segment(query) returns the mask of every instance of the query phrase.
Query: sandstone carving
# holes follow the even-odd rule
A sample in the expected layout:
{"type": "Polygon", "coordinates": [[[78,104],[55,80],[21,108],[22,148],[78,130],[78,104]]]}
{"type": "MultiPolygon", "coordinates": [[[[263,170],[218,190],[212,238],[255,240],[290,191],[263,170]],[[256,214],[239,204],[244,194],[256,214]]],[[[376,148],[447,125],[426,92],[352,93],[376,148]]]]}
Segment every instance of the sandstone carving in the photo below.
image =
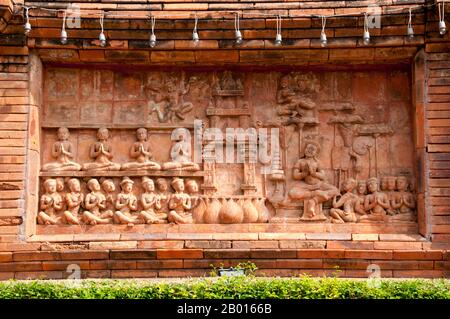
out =
{"type": "Polygon", "coordinates": [[[62,217],[57,216],[57,212],[62,209],[63,203],[61,195],[57,193],[56,184],[56,179],[47,179],[44,184],[45,193],[41,196],[40,203],[40,207],[41,211],[38,213],[37,220],[39,224],[48,225],[60,223],[62,217]]]}
{"type": "Polygon", "coordinates": [[[167,213],[161,212],[161,201],[158,195],[155,191],[155,186],[153,181],[151,178],[144,176],[141,184],[144,191],[141,196],[141,202],[143,209],[140,213],[141,218],[143,219],[144,223],[150,224],[157,223],[163,223],[167,222],[167,213]]]}
{"type": "Polygon", "coordinates": [[[170,211],[168,217],[168,221],[172,223],[179,224],[188,224],[193,223],[192,215],[190,212],[191,207],[191,203],[190,196],[184,192],[184,181],[179,178],[174,178],[171,183],[172,186],[175,192],[171,197],[169,201],[169,207],[170,211]]]}
{"type": "Polygon", "coordinates": [[[357,184],[356,180],[349,178],[343,184],[343,189],[345,192],[337,201],[337,196],[333,197],[333,208],[331,208],[330,213],[331,220],[333,223],[356,222],[357,220],[356,212],[355,207],[359,201],[359,197],[352,192],[357,184]]]}
{"type": "Polygon", "coordinates": [[[58,141],[54,143],[51,149],[51,156],[57,160],[54,162],[43,165],[42,170],[45,171],[57,172],[62,171],[77,171],[81,169],[81,165],[71,160],[73,157],[73,148],[72,143],[68,142],[69,136],[69,130],[65,127],[60,127],[58,130],[58,141]]]}
{"type": "Polygon", "coordinates": [[[113,213],[107,209],[105,212],[106,204],[106,199],[105,195],[101,192],[101,188],[99,183],[97,179],[90,179],[87,183],[87,187],[90,192],[85,197],[85,204],[84,206],[86,210],[83,214],[83,221],[87,224],[93,225],[100,224],[107,224],[112,222],[113,213]]]}
{"type": "Polygon", "coordinates": [[[82,205],[84,201],[84,195],[81,191],[81,186],[79,180],[75,178],[72,178],[67,182],[70,192],[66,193],[65,197],[65,201],[67,205],[67,209],[64,213],[63,221],[67,224],[79,224],[79,213],[82,205]]]}

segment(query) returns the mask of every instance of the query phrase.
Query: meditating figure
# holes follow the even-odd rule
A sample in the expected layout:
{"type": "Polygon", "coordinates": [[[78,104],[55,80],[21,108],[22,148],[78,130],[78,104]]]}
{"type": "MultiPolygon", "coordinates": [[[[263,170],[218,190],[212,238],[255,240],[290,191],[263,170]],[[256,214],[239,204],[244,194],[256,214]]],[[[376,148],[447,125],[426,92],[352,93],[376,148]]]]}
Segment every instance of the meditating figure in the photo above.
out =
{"type": "Polygon", "coordinates": [[[168,184],[166,179],[162,178],[158,178],[156,181],[157,191],[158,189],[157,200],[157,204],[155,207],[155,211],[160,218],[165,219],[167,219],[167,215],[169,211],[169,206],[168,206],[170,199],[172,195],[168,190],[168,184]]]}
{"type": "Polygon", "coordinates": [[[186,189],[188,194],[189,194],[191,202],[191,209],[195,208],[198,204],[200,200],[199,192],[199,188],[197,183],[194,179],[190,179],[186,181],[186,189]]]}
{"type": "Polygon", "coordinates": [[[170,211],[168,215],[168,220],[170,223],[181,224],[188,224],[193,223],[192,214],[188,211],[191,209],[191,205],[190,196],[184,192],[184,182],[182,179],[175,177],[171,183],[172,186],[175,192],[171,197],[169,203],[169,207],[170,211]]]}
{"type": "Polygon", "coordinates": [[[67,205],[67,208],[64,213],[63,218],[63,222],[67,224],[79,224],[79,214],[81,206],[84,201],[84,196],[81,192],[81,187],[80,182],[77,178],[72,178],[67,182],[70,192],[65,194],[65,201],[67,205]]]}
{"type": "Polygon", "coordinates": [[[143,221],[148,224],[157,223],[165,223],[167,219],[167,213],[157,213],[161,208],[161,203],[158,194],[155,193],[155,186],[153,181],[151,178],[144,176],[141,184],[144,191],[141,196],[141,202],[143,209],[140,213],[140,216],[143,221]]]}
{"type": "Polygon", "coordinates": [[[116,189],[116,187],[112,179],[106,179],[101,182],[101,187],[104,193],[105,199],[105,207],[102,212],[103,213],[108,215],[109,216],[113,216],[115,211],[115,202],[116,202],[114,193],[116,189]]]}
{"type": "Polygon", "coordinates": [[[149,146],[147,142],[148,136],[148,131],[144,128],[140,128],[136,130],[137,141],[132,146],[130,150],[130,157],[135,159],[136,161],[122,164],[121,169],[124,170],[160,170],[161,166],[157,163],[151,160],[152,156],[149,146]]]}
{"type": "Polygon", "coordinates": [[[292,201],[303,201],[304,205],[304,211],[301,219],[323,219],[324,217],[321,211],[322,203],[327,201],[335,196],[339,195],[339,190],[332,185],[327,183],[325,173],[319,166],[317,158],[319,151],[319,145],[313,141],[308,141],[305,146],[305,156],[297,161],[293,168],[293,179],[298,180],[298,182],[291,189],[288,194],[292,201]]]}
{"type": "Polygon", "coordinates": [[[378,183],[378,179],[374,177],[367,179],[367,186],[369,193],[365,198],[364,207],[367,214],[360,218],[361,221],[365,220],[374,221],[384,221],[386,217],[386,210],[390,207],[387,195],[383,193],[378,191],[379,184],[378,183]]]}
{"type": "Polygon", "coordinates": [[[399,214],[404,214],[413,213],[415,209],[416,205],[414,197],[412,193],[407,190],[408,186],[408,182],[406,176],[399,176],[396,180],[396,185],[397,191],[394,195],[394,198],[392,204],[399,214]]]}
{"type": "Polygon", "coordinates": [[[85,202],[84,206],[86,210],[83,214],[83,220],[85,223],[90,225],[105,224],[111,223],[113,214],[111,212],[103,211],[106,207],[106,199],[104,194],[100,191],[101,187],[97,179],[91,178],[87,183],[87,187],[90,192],[85,196],[85,202]]]}
{"type": "Polygon", "coordinates": [[[133,187],[134,182],[128,177],[124,177],[120,184],[122,191],[118,194],[116,202],[116,211],[114,215],[114,219],[115,223],[126,224],[131,227],[138,222],[139,217],[132,213],[137,211],[137,200],[136,196],[132,193],[133,187]]]}
{"type": "Polygon", "coordinates": [[[56,159],[56,161],[43,165],[42,170],[43,171],[59,172],[60,171],[78,171],[81,169],[81,165],[71,160],[74,156],[73,155],[73,147],[71,143],[68,139],[70,135],[69,130],[65,127],[60,127],[57,134],[59,139],[52,145],[51,152],[51,156],[56,159]]]}
{"type": "Polygon", "coordinates": [[[37,220],[38,224],[47,225],[53,225],[57,224],[61,222],[61,216],[57,213],[61,211],[63,202],[61,195],[57,193],[57,187],[55,179],[48,179],[44,181],[44,187],[45,193],[41,196],[40,201],[40,207],[41,211],[37,214],[37,220]]]}
{"type": "Polygon", "coordinates": [[[337,196],[333,197],[332,207],[330,211],[331,222],[334,223],[357,222],[357,218],[355,210],[355,207],[360,198],[357,195],[353,194],[353,190],[356,186],[356,180],[351,178],[344,181],[343,185],[343,189],[345,192],[345,194],[341,196],[339,200],[337,200],[337,196]],[[342,209],[339,208],[342,207],[342,209]]]}
{"type": "Polygon", "coordinates": [[[62,215],[66,209],[67,207],[65,200],[65,194],[66,196],[65,187],[65,181],[63,177],[57,177],[56,179],[55,177],[56,183],[56,191],[61,197],[63,199],[61,208],[57,213],[62,215]]]}
{"type": "Polygon", "coordinates": [[[112,151],[112,147],[108,144],[109,132],[107,128],[99,128],[97,133],[97,137],[98,141],[90,145],[90,152],[89,154],[92,159],[94,159],[94,162],[88,163],[83,164],[82,169],[88,171],[92,170],[97,171],[116,171],[120,170],[121,166],[120,164],[114,163],[110,160],[113,158],[112,151]]]}
{"type": "Polygon", "coordinates": [[[172,161],[164,163],[162,166],[162,170],[172,170],[176,169],[190,171],[198,171],[200,168],[198,164],[192,162],[191,157],[191,147],[190,143],[186,141],[186,135],[187,133],[181,129],[175,132],[177,138],[177,142],[173,145],[170,152],[170,156],[172,161]]]}

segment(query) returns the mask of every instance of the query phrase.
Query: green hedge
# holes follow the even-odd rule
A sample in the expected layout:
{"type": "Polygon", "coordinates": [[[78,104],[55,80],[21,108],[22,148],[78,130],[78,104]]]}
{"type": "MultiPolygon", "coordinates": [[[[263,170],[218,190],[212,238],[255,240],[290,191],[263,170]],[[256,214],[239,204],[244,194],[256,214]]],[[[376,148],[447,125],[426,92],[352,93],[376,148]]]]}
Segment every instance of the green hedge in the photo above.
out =
{"type": "Polygon", "coordinates": [[[27,299],[35,298],[44,299],[79,299],[176,299],[180,298],[193,299],[224,299],[228,298],[239,299],[251,298],[286,299],[370,299],[376,298],[399,299],[411,298],[426,299],[450,299],[450,280],[446,279],[428,280],[424,279],[402,280],[395,280],[383,279],[376,282],[368,280],[354,280],[334,278],[314,278],[303,276],[299,278],[258,278],[245,276],[235,277],[205,278],[180,281],[176,282],[163,282],[143,280],[88,280],[56,281],[16,281],[0,282],[0,298],[27,299]]]}

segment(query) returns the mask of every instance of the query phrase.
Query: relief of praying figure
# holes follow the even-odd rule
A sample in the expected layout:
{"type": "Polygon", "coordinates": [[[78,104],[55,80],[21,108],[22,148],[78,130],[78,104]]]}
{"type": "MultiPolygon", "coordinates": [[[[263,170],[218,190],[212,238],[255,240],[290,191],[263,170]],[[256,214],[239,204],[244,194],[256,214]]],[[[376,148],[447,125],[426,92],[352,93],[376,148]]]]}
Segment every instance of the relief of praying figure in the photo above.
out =
{"type": "Polygon", "coordinates": [[[144,209],[140,212],[140,216],[146,224],[159,223],[165,223],[167,218],[167,213],[156,213],[161,210],[161,202],[159,196],[155,192],[155,186],[153,181],[151,178],[144,176],[141,184],[144,191],[141,196],[141,203],[144,209]]]}
{"type": "Polygon", "coordinates": [[[355,211],[360,215],[365,215],[366,211],[364,205],[367,189],[366,181],[364,180],[359,180],[357,183],[356,191],[356,195],[358,198],[358,200],[355,206],[355,211]]]}
{"type": "Polygon", "coordinates": [[[37,220],[38,224],[47,225],[53,225],[57,224],[61,222],[61,216],[58,216],[58,212],[62,210],[63,202],[61,195],[57,193],[57,184],[55,179],[48,179],[44,181],[44,187],[45,193],[41,196],[40,201],[40,207],[41,211],[37,214],[37,220]]]}
{"type": "Polygon", "coordinates": [[[81,165],[70,160],[73,158],[73,148],[72,144],[68,140],[70,135],[69,130],[65,127],[60,127],[57,134],[59,139],[53,145],[51,149],[51,156],[57,160],[51,163],[44,164],[41,171],[49,171],[53,172],[64,171],[77,171],[81,169],[81,165]]]}
{"type": "Polygon", "coordinates": [[[136,161],[127,163],[121,165],[121,170],[160,170],[161,166],[157,163],[151,160],[152,156],[149,146],[147,142],[148,136],[148,131],[144,128],[139,128],[136,132],[137,142],[134,143],[130,150],[130,157],[134,158],[136,161]]]}
{"type": "Polygon", "coordinates": [[[383,193],[378,190],[379,185],[377,177],[372,177],[367,180],[367,186],[369,194],[365,198],[364,204],[364,208],[368,215],[361,216],[360,221],[384,221],[386,218],[386,210],[390,207],[389,200],[386,194],[383,193]]]}
{"type": "Polygon", "coordinates": [[[120,224],[126,224],[130,227],[139,222],[139,217],[132,213],[137,211],[137,200],[136,196],[132,192],[134,183],[131,179],[124,176],[120,184],[122,191],[118,194],[116,202],[116,211],[114,215],[114,222],[120,224]]]}
{"type": "Polygon", "coordinates": [[[63,217],[63,222],[67,224],[79,224],[79,212],[84,201],[84,196],[81,192],[81,187],[80,182],[77,178],[72,178],[67,182],[70,192],[65,194],[65,199],[67,206],[67,210],[65,210],[63,217]]]}
{"type": "Polygon", "coordinates": [[[106,215],[112,217],[115,211],[115,198],[114,193],[116,189],[116,187],[112,179],[106,179],[101,182],[101,187],[104,193],[105,199],[105,206],[103,210],[102,211],[103,214],[108,214],[106,215]]]}
{"type": "Polygon", "coordinates": [[[324,171],[319,166],[317,158],[320,148],[318,144],[309,140],[305,146],[305,156],[297,161],[293,168],[293,179],[298,181],[295,186],[292,187],[288,194],[292,201],[304,201],[304,211],[302,219],[323,219],[324,217],[321,211],[321,204],[329,200],[335,196],[339,195],[339,190],[332,185],[326,182],[326,176],[324,171]]]}
{"type": "Polygon", "coordinates": [[[167,216],[169,211],[169,201],[171,197],[172,194],[168,191],[168,184],[166,179],[162,178],[158,178],[156,181],[157,191],[158,189],[157,200],[157,205],[155,205],[155,210],[158,216],[162,219],[167,220],[167,216]]]}
{"type": "Polygon", "coordinates": [[[387,215],[394,215],[398,213],[393,204],[395,196],[396,190],[395,192],[396,186],[396,178],[393,176],[383,176],[381,180],[381,191],[386,195],[388,200],[389,206],[386,210],[387,215]]]}
{"type": "Polygon", "coordinates": [[[182,128],[175,132],[177,141],[172,147],[170,152],[171,162],[163,163],[162,168],[164,170],[172,170],[176,169],[190,171],[198,171],[200,168],[198,164],[192,162],[191,157],[191,145],[189,141],[186,141],[187,137],[186,136],[189,132],[184,131],[182,128]]]}
{"type": "Polygon", "coordinates": [[[189,224],[193,223],[192,214],[189,212],[191,208],[191,203],[190,196],[184,192],[184,182],[182,179],[175,177],[171,183],[172,186],[175,192],[171,197],[169,203],[169,207],[170,211],[168,215],[168,220],[170,223],[181,224],[189,224]]]}
{"type": "MultiPolygon", "coordinates": [[[[168,122],[172,123],[177,117],[180,120],[184,120],[186,114],[193,110],[193,104],[190,102],[184,102],[184,96],[189,93],[190,87],[197,79],[191,76],[187,85],[185,83],[185,75],[183,71],[181,81],[179,86],[176,82],[176,79],[172,77],[168,79],[166,84],[167,94],[166,98],[159,101],[156,101],[160,103],[155,103],[155,101],[150,101],[149,104],[150,110],[150,114],[156,111],[157,117],[159,122],[164,123],[168,122]]],[[[161,92],[159,92],[159,96],[161,96],[161,92]]]]}
{"type": "Polygon", "coordinates": [[[186,181],[186,189],[188,194],[189,194],[191,202],[191,209],[195,208],[199,203],[200,201],[199,193],[199,189],[198,185],[196,181],[192,179],[190,179],[186,181]]]}
{"type": "Polygon", "coordinates": [[[104,211],[106,207],[106,198],[104,194],[100,191],[101,189],[100,185],[97,179],[91,178],[87,183],[87,187],[90,192],[85,196],[85,201],[84,206],[86,210],[83,214],[82,218],[85,223],[90,225],[105,224],[111,223],[113,214],[112,212],[104,211]]]}
{"type": "Polygon", "coordinates": [[[97,136],[97,142],[91,144],[89,154],[92,159],[94,159],[94,162],[88,163],[83,164],[82,169],[88,171],[92,170],[105,171],[116,171],[120,170],[121,166],[120,164],[114,163],[111,160],[113,156],[112,153],[112,147],[108,143],[109,133],[108,129],[103,127],[98,129],[97,136]]]}
{"type": "Polygon", "coordinates": [[[355,207],[359,201],[358,195],[352,193],[357,184],[356,180],[350,178],[345,180],[343,184],[343,190],[346,192],[337,201],[337,196],[334,197],[332,204],[333,206],[330,210],[331,223],[357,222],[357,219],[355,207]],[[339,208],[342,207],[342,209],[339,208]]]}
{"type": "Polygon", "coordinates": [[[397,192],[394,193],[393,197],[392,206],[396,209],[399,214],[404,214],[413,213],[416,206],[415,200],[413,194],[407,190],[408,186],[408,182],[406,176],[399,176],[396,180],[396,184],[397,192]]]}

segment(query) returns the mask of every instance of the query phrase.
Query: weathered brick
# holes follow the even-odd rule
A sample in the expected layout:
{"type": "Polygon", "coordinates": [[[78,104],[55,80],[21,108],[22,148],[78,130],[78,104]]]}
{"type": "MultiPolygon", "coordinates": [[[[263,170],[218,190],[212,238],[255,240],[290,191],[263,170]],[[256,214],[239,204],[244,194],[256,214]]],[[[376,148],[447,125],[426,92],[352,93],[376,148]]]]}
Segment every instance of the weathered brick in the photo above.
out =
{"type": "Polygon", "coordinates": [[[11,262],[13,260],[12,256],[12,252],[0,252],[0,263],[7,262],[11,262]]]}
{"type": "Polygon", "coordinates": [[[208,250],[210,249],[205,249],[204,252],[204,257],[208,259],[221,259],[219,258],[227,259],[227,258],[232,259],[236,259],[243,258],[241,259],[250,258],[250,250],[244,249],[214,249],[208,250]]]}
{"type": "Polygon", "coordinates": [[[420,242],[374,242],[374,249],[391,249],[412,250],[418,250],[422,249],[422,243],[420,242]]]}
{"type": "Polygon", "coordinates": [[[13,260],[16,261],[35,261],[54,260],[60,260],[62,255],[58,252],[45,252],[35,251],[33,252],[14,252],[13,256],[13,260]]]}
{"type": "Polygon", "coordinates": [[[322,259],[277,259],[276,262],[276,267],[279,268],[302,268],[300,269],[307,268],[322,268],[323,264],[323,263],[322,259]]]}
{"type": "Polygon", "coordinates": [[[393,259],[406,260],[442,260],[443,255],[442,251],[436,250],[434,251],[430,250],[424,251],[426,250],[418,250],[414,251],[406,250],[407,251],[401,250],[394,250],[393,253],[393,259]]]}
{"type": "Polygon", "coordinates": [[[392,259],[393,253],[392,251],[388,250],[357,250],[345,250],[345,258],[356,259],[367,259],[371,260],[376,259],[392,259]]]}
{"type": "Polygon", "coordinates": [[[168,259],[166,260],[138,260],[136,261],[137,265],[137,269],[163,269],[167,268],[168,269],[183,268],[183,260],[181,259],[168,259]]]}
{"type": "Polygon", "coordinates": [[[231,248],[231,241],[200,241],[202,240],[188,241],[189,240],[185,241],[185,247],[188,248],[199,248],[214,249],[218,249],[231,248]]]}
{"type": "Polygon", "coordinates": [[[71,266],[75,265],[75,266],[80,268],[81,269],[89,269],[89,261],[83,260],[85,261],[79,260],[81,261],[43,261],[42,264],[42,269],[46,271],[61,270],[66,271],[64,272],[72,273],[71,271],[67,271],[69,270],[69,266],[71,266]]]}
{"type": "Polygon", "coordinates": [[[61,259],[64,260],[92,260],[105,259],[109,259],[109,251],[106,250],[100,251],[78,250],[70,251],[66,250],[62,252],[61,253],[61,259]]]}
{"type": "Polygon", "coordinates": [[[276,258],[274,259],[281,258],[297,258],[297,254],[296,250],[290,250],[270,249],[252,249],[250,252],[250,257],[253,258],[276,258]]]}
{"type": "Polygon", "coordinates": [[[113,259],[156,259],[156,250],[118,250],[116,251],[111,251],[110,254],[110,258],[113,259]]]}
{"type": "Polygon", "coordinates": [[[337,250],[337,249],[308,249],[304,250],[297,250],[297,258],[344,258],[344,250],[342,249],[337,250]]]}
{"type": "Polygon", "coordinates": [[[184,259],[185,258],[190,259],[203,258],[203,250],[199,249],[157,249],[157,259],[173,259],[180,258],[184,259]]]}
{"type": "Polygon", "coordinates": [[[158,272],[155,270],[112,270],[111,273],[111,278],[154,278],[158,276],[158,272]]]}
{"type": "Polygon", "coordinates": [[[184,246],[185,242],[180,240],[181,241],[172,241],[168,240],[160,241],[156,240],[154,241],[139,241],[138,244],[138,249],[155,249],[159,248],[176,249],[182,249],[184,246]]]}

